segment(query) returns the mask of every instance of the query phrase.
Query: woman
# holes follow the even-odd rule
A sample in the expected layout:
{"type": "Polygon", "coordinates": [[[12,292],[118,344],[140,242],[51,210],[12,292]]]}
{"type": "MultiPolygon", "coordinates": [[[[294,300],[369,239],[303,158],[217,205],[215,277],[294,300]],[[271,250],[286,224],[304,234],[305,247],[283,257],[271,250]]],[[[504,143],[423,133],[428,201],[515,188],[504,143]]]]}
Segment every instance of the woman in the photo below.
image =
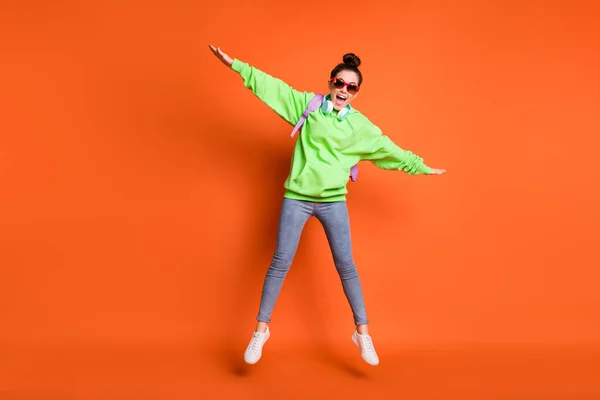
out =
{"type": "MultiPolygon", "coordinates": [[[[261,358],[263,346],[270,336],[269,325],[273,309],[280,292],[285,277],[292,263],[304,225],[310,217],[315,216],[324,228],[345,295],[352,311],[356,328],[351,337],[359,349],[363,360],[372,365],[378,365],[379,359],[368,331],[368,322],[360,280],[353,260],[348,212],[346,204],[347,184],[351,169],[361,160],[369,160],[380,168],[388,170],[401,170],[409,174],[441,174],[446,171],[427,167],[420,157],[397,146],[360,112],[350,106],[361,88],[363,78],[359,69],[360,59],[353,54],[345,54],[342,61],[331,72],[328,83],[329,93],[323,100],[321,107],[309,115],[299,136],[293,153],[290,172],[284,184],[285,191],[279,219],[276,249],[264,281],[256,327],[243,357],[247,363],[254,364],[261,358]]],[[[293,126],[300,120],[314,94],[295,90],[282,81],[236,59],[231,58],[220,49],[210,45],[211,50],[224,64],[240,74],[245,86],[277,114],[293,126]]]]}

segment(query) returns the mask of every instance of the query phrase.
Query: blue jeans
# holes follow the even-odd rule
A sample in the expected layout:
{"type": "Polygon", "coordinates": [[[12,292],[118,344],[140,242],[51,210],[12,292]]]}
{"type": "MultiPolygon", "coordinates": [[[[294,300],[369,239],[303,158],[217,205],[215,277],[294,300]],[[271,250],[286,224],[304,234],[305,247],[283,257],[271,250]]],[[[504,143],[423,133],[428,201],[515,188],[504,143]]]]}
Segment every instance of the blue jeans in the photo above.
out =
{"type": "Polygon", "coordinates": [[[341,280],[343,289],[352,311],[355,324],[359,325],[368,323],[361,284],[354,262],[352,254],[349,217],[346,202],[342,201],[325,203],[302,201],[284,198],[280,214],[277,238],[276,249],[264,281],[259,312],[257,320],[264,322],[271,322],[271,315],[285,278],[294,259],[303,228],[310,217],[315,216],[321,223],[324,228],[333,257],[334,263],[341,280]]]}

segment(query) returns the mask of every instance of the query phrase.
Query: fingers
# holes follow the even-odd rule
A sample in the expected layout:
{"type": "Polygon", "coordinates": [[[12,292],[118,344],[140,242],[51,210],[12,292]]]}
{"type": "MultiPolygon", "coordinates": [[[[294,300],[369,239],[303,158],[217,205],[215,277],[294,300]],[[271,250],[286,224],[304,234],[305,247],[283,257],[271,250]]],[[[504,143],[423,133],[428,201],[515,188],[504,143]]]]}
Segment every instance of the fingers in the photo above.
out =
{"type": "Polygon", "coordinates": [[[209,45],[209,47],[213,53],[217,56],[222,59],[224,58],[224,54],[220,48],[218,47],[212,46],[214,45],[209,45]]]}
{"type": "Polygon", "coordinates": [[[214,45],[210,44],[209,43],[209,48],[216,54],[223,54],[222,49],[221,51],[220,47],[215,47],[214,45]]]}
{"type": "Polygon", "coordinates": [[[444,169],[438,169],[432,168],[431,170],[431,174],[441,175],[442,174],[446,172],[446,170],[444,169]]]}
{"type": "Polygon", "coordinates": [[[220,48],[221,47],[216,47],[213,45],[209,45],[210,50],[212,51],[214,55],[218,58],[225,64],[229,66],[231,66],[233,59],[223,52],[220,48]]]}
{"type": "Polygon", "coordinates": [[[217,50],[213,45],[209,45],[209,47],[211,51],[215,56],[220,57],[217,50]]]}

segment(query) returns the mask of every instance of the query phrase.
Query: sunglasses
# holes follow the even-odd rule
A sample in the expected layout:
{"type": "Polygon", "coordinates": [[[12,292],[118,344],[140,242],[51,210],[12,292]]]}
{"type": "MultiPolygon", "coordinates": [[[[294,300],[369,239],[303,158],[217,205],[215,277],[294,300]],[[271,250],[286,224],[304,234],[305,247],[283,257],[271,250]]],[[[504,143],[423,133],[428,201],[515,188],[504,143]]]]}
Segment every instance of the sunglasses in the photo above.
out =
{"type": "Polygon", "coordinates": [[[345,86],[349,94],[356,94],[359,90],[360,87],[354,83],[348,83],[343,80],[344,79],[338,78],[333,78],[329,80],[332,82],[333,87],[337,89],[341,89],[345,86]]]}

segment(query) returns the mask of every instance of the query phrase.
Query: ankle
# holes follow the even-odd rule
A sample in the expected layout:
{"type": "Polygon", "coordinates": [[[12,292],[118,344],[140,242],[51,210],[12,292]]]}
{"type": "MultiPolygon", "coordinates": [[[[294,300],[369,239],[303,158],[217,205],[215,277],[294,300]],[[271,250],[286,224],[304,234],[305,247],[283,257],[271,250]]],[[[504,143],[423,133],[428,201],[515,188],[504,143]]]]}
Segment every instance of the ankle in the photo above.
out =
{"type": "Polygon", "coordinates": [[[256,332],[263,333],[265,333],[267,329],[268,325],[266,322],[259,321],[257,324],[256,328],[256,332]]]}
{"type": "Polygon", "coordinates": [[[365,324],[361,325],[357,325],[356,327],[356,331],[357,329],[358,334],[363,335],[368,335],[368,326],[365,324]]]}

